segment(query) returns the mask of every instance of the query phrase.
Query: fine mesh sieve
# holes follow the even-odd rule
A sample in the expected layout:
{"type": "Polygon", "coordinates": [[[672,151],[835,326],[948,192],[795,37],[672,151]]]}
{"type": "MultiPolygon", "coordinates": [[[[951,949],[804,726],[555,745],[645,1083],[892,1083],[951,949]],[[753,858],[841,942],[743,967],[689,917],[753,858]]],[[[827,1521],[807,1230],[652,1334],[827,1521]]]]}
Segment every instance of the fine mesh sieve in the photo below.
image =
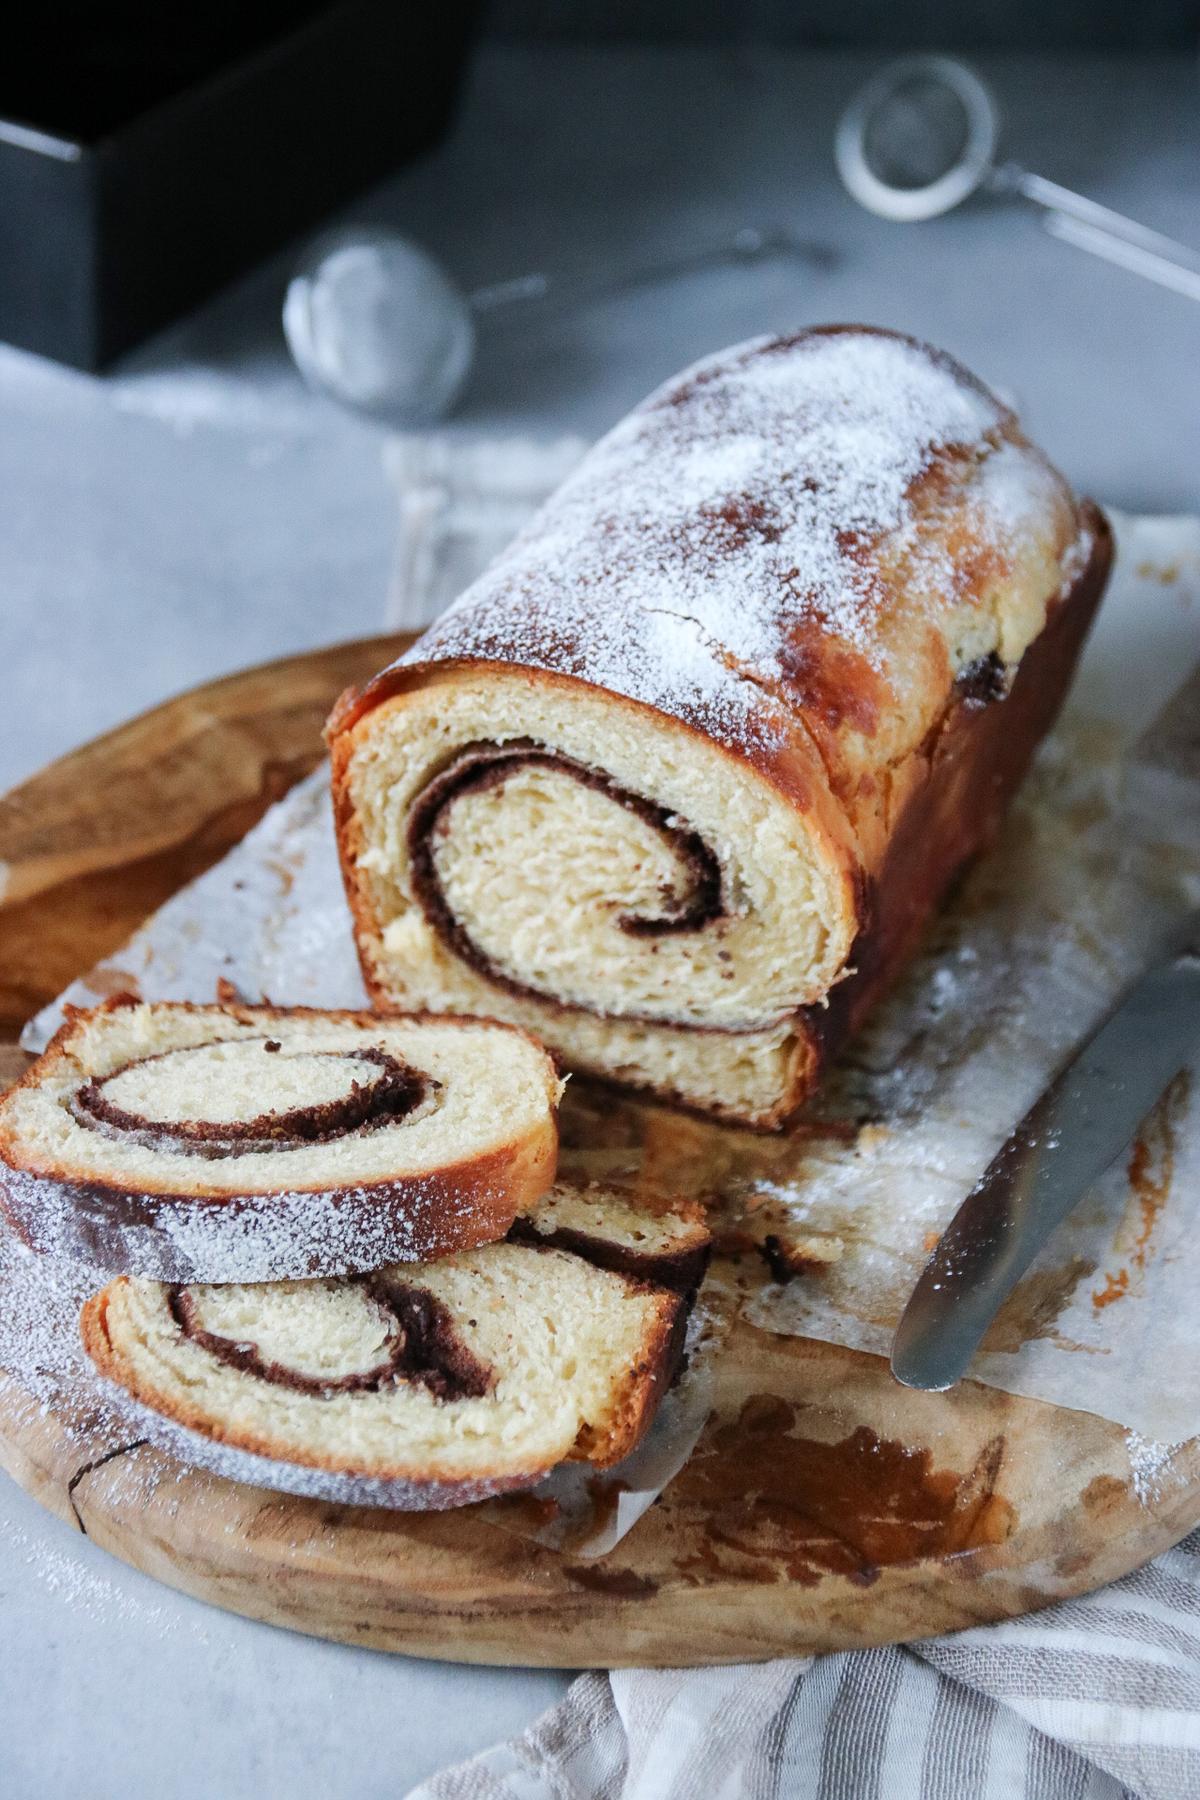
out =
{"type": "Polygon", "coordinates": [[[951,210],[979,190],[1023,198],[1044,209],[1044,224],[1051,234],[1190,298],[1200,300],[1200,253],[1014,163],[996,164],[1000,114],[984,81],[964,64],[939,55],[901,58],[877,74],[851,101],[840,120],[835,139],[835,157],[840,177],[852,197],[879,217],[902,222],[926,221],[951,210]]]}

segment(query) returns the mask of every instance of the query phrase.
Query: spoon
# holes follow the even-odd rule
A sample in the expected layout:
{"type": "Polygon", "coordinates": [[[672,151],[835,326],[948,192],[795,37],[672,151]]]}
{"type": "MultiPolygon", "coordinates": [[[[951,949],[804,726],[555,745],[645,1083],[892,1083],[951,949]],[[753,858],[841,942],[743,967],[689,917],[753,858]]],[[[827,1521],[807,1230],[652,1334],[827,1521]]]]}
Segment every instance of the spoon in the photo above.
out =
{"type": "Polygon", "coordinates": [[[828,253],[785,230],[749,228],[670,258],[622,267],[611,273],[590,278],[538,272],[464,292],[432,254],[411,240],[387,229],[351,227],[315,239],[289,283],[283,307],[283,329],[292,356],[307,382],[346,406],[401,426],[420,425],[446,416],[463,392],[476,359],[480,323],[537,315],[553,317],[643,286],[725,265],[752,265],[777,256],[817,263],[828,259],[828,253]]]}

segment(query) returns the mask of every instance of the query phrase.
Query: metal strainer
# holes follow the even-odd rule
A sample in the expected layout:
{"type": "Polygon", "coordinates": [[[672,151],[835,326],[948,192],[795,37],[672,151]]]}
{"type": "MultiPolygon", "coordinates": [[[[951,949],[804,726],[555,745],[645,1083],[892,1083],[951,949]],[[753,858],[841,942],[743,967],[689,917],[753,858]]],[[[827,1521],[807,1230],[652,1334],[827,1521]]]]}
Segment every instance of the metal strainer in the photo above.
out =
{"type": "Polygon", "coordinates": [[[1195,300],[1200,300],[1200,253],[1014,163],[996,164],[1000,117],[990,90],[968,66],[943,56],[904,57],[882,70],[853,98],[839,122],[835,142],[836,165],[845,187],[858,202],[881,217],[901,222],[925,221],[951,210],[979,190],[1020,197],[1045,209],[1044,226],[1055,236],[1195,300]]]}

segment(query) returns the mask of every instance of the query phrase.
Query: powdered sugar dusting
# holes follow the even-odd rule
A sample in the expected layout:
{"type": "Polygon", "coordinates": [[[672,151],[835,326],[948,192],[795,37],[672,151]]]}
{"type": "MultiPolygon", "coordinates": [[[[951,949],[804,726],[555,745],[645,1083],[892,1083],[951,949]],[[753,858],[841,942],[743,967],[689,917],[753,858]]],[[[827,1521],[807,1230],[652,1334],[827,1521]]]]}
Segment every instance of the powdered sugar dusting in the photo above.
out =
{"type": "Polygon", "coordinates": [[[447,1510],[532,1484],[529,1476],[493,1478],[449,1483],[419,1482],[399,1477],[372,1477],[319,1468],[273,1458],[228,1444],[174,1422],[104,1381],[116,1406],[154,1443],[181,1462],[233,1482],[341,1505],[383,1507],[399,1510],[447,1510]]]}
{"type": "Polygon", "coordinates": [[[1170,1487],[1180,1485],[1186,1478],[1179,1466],[1179,1453],[1185,1448],[1184,1444],[1168,1444],[1149,1439],[1132,1430],[1127,1430],[1125,1436],[1130,1465],[1132,1491],[1143,1506],[1151,1508],[1159,1504],[1170,1487]]]}
{"type": "Polygon", "coordinates": [[[77,1507],[76,1482],[103,1466],[107,1492],[127,1504],[148,1505],[168,1470],[161,1459],[136,1447],[145,1437],[116,1392],[101,1381],[83,1348],[78,1315],[85,1300],[103,1285],[103,1273],[84,1263],[34,1254],[18,1241],[0,1217],[0,1389],[6,1432],[19,1442],[28,1435],[37,1459],[52,1467],[55,1457],[64,1457],[73,1472],[67,1491],[77,1507]]]}
{"type": "MultiPolygon", "coordinates": [[[[192,1271],[187,1280],[203,1269],[205,1280],[270,1281],[293,1275],[318,1276],[364,1273],[392,1262],[419,1262],[442,1248],[452,1224],[461,1219],[465,1235],[478,1212],[498,1212],[504,1197],[482,1187],[459,1199],[439,1190],[427,1214],[415,1202],[408,1213],[381,1199],[379,1188],[357,1187],[328,1192],[286,1191],[238,1205],[235,1231],[216,1209],[182,1205],[163,1208],[158,1221],[174,1249],[192,1271]]],[[[126,1265],[148,1267],[145,1256],[126,1265]]]]}
{"type": "MultiPolygon", "coordinates": [[[[757,341],[698,365],[656,393],[596,447],[526,530],[403,661],[479,656],[561,671],[670,712],[738,746],[773,735],[772,709],[762,693],[784,676],[799,626],[878,661],[881,588],[877,569],[861,550],[885,540],[918,547],[909,491],[937,452],[950,445],[984,457],[1003,443],[1011,415],[949,360],[888,334],[850,331],[757,341]]],[[[1015,469],[980,495],[978,528],[1001,542],[1025,521],[1036,489],[1015,469]]],[[[1014,449],[1007,461],[1029,460],[1043,482],[1053,479],[1038,458],[1014,449]]]]}
{"type": "MultiPolygon", "coordinates": [[[[750,1141],[763,1188],[811,1227],[830,1197],[839,1207],[829,1222],[854,1247],[874,1218],[885,1227],[873,1236],[881,1259],[916,1227],[913,1273],[920,1262],[923,1189],[939,1180],[940,1225],[1046,1073],[1138,960],[1163,917],[1199,900],[1193,834],[1185,867],[1181,847],[1157,842],[1179,831],[1182,807],[1144,807],[1133,823],[1154,839],[1149,895],[1137,830],[1090,793],[1102,755],[1091,739],[1060,730],[1002,848],[980,873],[972,915],[948,920],[845,1072],[851,1099],[898,1124],[909,1136],[904,1164],[868,1131],[859,1153],[830,1151],[815,1170],[804,1141],[750,1141]],[[921,1112],[938,1104],[937,1140],[918,1158],[921,1112]],[[825,1187],[824,1168],[836,1158],[845,1170],[841,1189],[825,1187]],[[887,1173],[878,1209],[863,1179],[887,1173]],[[974,1073],[984,1052],[996,1072],[982,1088],[974,1073]],[[1047,962],[1062,971],[1051,985],[1043,977],[1047,962]],[[896,1167],[914,1174],[897,1186],[896,1167]]],[[[282,802],[232,856],[171,902],[115,959],[136,972],[147,995],[210,999],[220,973],[274,1000],[362,1006],[320,775],[282,802]],[[277,870],[286,855],[289,877],[285,894],[277,870]]],[[[1097,1343],[1086,1348],[1044,1337],[988,1364],[991,1385],[1138,1425],[1129,1447],[1131,1479],[1148,1505],[1188,1470],[1186,1458],[1170,1463],[1171,1444],[1196,1430],[1193,1284],[1197,1182],[1183,1165],[1199,1144],[1194,1111],[1182,1131],[1180,1161],[1163,1222],[1173,1236],[1151,1267],[1145,1290],[1097,1313],[1086,1278],[1080,1285],[1097,1343]]],[[[1188,560],[1196,522],[1123,520],[1118,525],[1120,556],[1082,684],[1094,705],[1128,702],[1108,755],[1152,717],[1155,695],[1168,693],[1194,654],[1195,596],[1186,584],[1166,586],[1153,569],[1188,560]]],[[[58,1292],[48,1262],[20,1251],[0,1227],[0,1365],[9,1419],[17,1386],[31,1411],[79,1418],[80,1463],[142,1434],[107,1406],[78,1345],[77,1305],[104,1277],[68,1271],[58,1292]]],[[[147,1449],[120,1455],[108,1468],[136,1493],[195,1479],[147,1449]]],[[[1054,1250],[1069,1263],[1078,1227],[1083,1248],[1120,1213],[1125,1174],[1119,1166],[1106,1194],[1064,1230],[1054,1250]]],[[[783,1290],[808,1303],[802,1334],[839,1342],[844,1329],[813,1304],[827,1282],[862,1266],[852,1253],[836,1269],[783,1290]]],[[[636,1170],[639,1154],[607,1098],[596,1136],[636,1170]]],[[[673,1134],[692,1130],[704,1147],[704,1182],[711,1186],[714,1155],[733,1135],[685,1119],[669,1120],[673,1134]]],[[[38,1021],[38,1047],[61,1018],[57,1007],[38,1021]]],[[[101,992],[77,984],[67,997],[86,1005],[101,992]]],[[[863,1290],[861,1312],[876,1315],[873,1297],[863,1290]]]]}
{"type": "Polygon", "coordinates": [[[165,1281],[252,1282],[365,1273],[391,1262],[419,1262],[442,1252],[459,1222],[468,1241],[480,1210],[497,1215],[504,1209],[505,1193],[483,1186],[457,1196],[446,1185],[387,1183],[322,1190],[280,1190],[260,1195],[241,1195],[215,1203],[189,1197],[158,1201],[150,1224],[122,1215],[118,1203],[100,1220],[81,1207],[74,1191],[57,1180],[5,1167],[2,1182],[15,1216],[25,1221],[32,1241],[52,1257],[103,1257],[95,1287],[111,1274],[131,1270],[165,1281]]]}
{"type": "Polygon", "coordinates": [[[99,1399],[91,1390],[90,1364],[83,1350],[78,1324],[79,1312],[85,1299],[103,1285],[104,1276],[85,1264],[68,1262],[52,1256],[37,1256],[20,1243],[0,1218],[0,1384],[9,1399],[18,1389],[33,1411],[47,1413],[82,1393],[94,1414],[99,1399]]]}
{"type": "Polygon", "coordinates": [[[99,1571],[86,1565],[75,1552],[58,1549],[52,1542],[31,1536],[8,1520],[2,1520],[0,1527],[9,1554],[19,1556],[38,1578],[48,1594],[68,1608],[71,1613],[110,1626],[119,1623],[138,1626],[164,1640],[178,1631],[182,1623],[190,1626],[190,1633],[202,1644],[208,1644],[208,1636],[196,1618],[173,1605],[149,1604],[140,1593],[129,1591],[99,1571]]]}

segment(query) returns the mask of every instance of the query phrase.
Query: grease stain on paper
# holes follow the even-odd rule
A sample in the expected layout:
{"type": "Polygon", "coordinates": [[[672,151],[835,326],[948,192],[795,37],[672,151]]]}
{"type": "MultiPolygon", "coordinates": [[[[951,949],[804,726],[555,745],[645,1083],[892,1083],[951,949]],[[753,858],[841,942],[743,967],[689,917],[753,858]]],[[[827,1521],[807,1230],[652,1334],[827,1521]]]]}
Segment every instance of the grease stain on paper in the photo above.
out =
{"type": "Polygon", "coordinates": [[[1191,1081],[1188,1071],[1177,1076],[1147,1117],[1133,1142],[1128,1161],[1129,1198],[1114,1236],[1113,1251],[1117,1266],[1104,1272],[1102,1286],[1092,1292],[1093,1308],[1100,1311],[1129,1295],[1155,1254],[1154,1234],[1170,1195],[1181,1128],[1189,1105],[1191,1081]]]}

